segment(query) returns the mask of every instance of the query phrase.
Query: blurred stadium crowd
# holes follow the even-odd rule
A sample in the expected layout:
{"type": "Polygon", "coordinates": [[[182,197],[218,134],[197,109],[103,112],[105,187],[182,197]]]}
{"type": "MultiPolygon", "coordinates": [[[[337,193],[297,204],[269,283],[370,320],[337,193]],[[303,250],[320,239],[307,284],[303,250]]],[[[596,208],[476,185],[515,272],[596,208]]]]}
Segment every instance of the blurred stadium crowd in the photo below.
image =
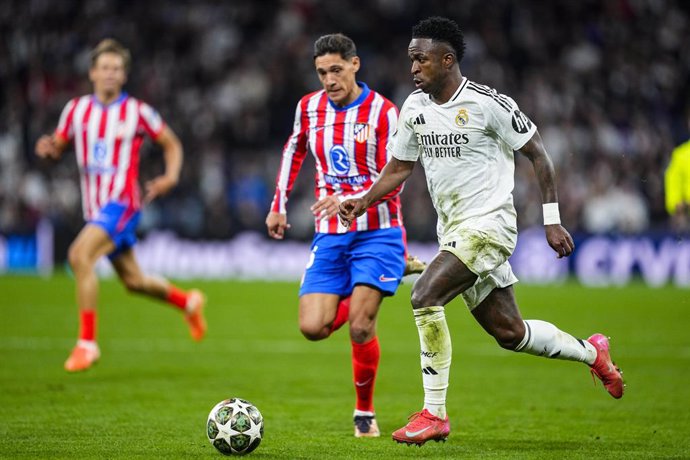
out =
{"type": "MultiPolygon", "coordinates": [[[[30,232],[42,215],[52,218],[59,238],[68,241],[82,225],[76,163],[71,152],[56,165],[33,156],[33,145],[40,134],[54,130],[62,107],[71,97],[91,92],[87,76],[89,51],[102,37],[114,37],[132,50],[133,66],[126,90],[156,107],[182,139],[186,160],[181,184],[173,194],[147,207],[142,217],[141,231],[162,227],[189,238],[227,238],[247,229],[263,231],[282,147],[291,130],[295,104],[302,95],[319,87],[312,61],[312,42],[323,33],[343,32],[355,39],[363,64],[359,78],[401,106],[412,87],[406,50],[412,25],[423,17],[438,14],[454,18],[466,32],[467,50],[461,68],[465,76],[512,96],[537,124],[557,168],[562,219],[571,231],[631,233],[665,228],[663,173],[673,146],[689,136],[683,113],[690,101],[690,6],[681,0],[483,1],[394,0],[348,1],[289,0],[277,1],[217,1],[7,0],[0,12],[0,234],[30,232]]],[[[436,217],[427,194],[422,173],[418,170],[405,188],[403,203],[410,240],[434,239],[436,217]]],[[[540,196],[529,161],[517,158],[515,197],[521,227],[541,224],[540,196]]],[[[314,230],[308,208],[313,200],[311,162],[307,160],[289,207],[292,237],[307,238],[314,230]]],[[[142,157],[142,179],[150,178],[163,167],[159,153],[151,144],[142,157]]]]}

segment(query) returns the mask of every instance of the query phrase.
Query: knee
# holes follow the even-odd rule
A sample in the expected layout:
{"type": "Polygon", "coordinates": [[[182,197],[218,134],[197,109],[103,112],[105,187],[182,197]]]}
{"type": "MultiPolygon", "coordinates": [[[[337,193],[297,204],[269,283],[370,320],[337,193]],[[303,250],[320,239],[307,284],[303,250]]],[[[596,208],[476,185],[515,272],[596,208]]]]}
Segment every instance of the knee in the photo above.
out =
{"type": "Polygon", "coordinates": [[[422,307],[426,305],[422,302],[422,298],[417,291],[413,289],[410,300],[412,305],[413,309],[421,308],[422,307]]]}
{"type": "Polygon", "coordinates": [[[379,305],[379,303],[376,303],[374,308],[374,303],[372,303],[365,307],[355,305],[354,309],[351,305],[349,321],[350,338],[355,343],[362,344],[367,342],[375,336],[376,330],[376,323],[379,305]]]}
{"type": "Polygon", "coordinates": [[[74,271],[77,271],[88,267],[89,261],[88,255],[76,244],[72,244],[68,251],[68,260],[70,265],[74,271]]]}
{"type": "Polygon", "coordinates": [[[122,281],[125,287],[129,292],[136,293],[140,293],[144,291],[144,283],[142,277],[132,276],[126,276],[121,278],[122,281]]]}
{"type": "Polygon", "coordinates": [[[311,341],[316,341],[321,340],[328,337],[328,328],[322,325],[310,322],[301,322],[300,325],[300,331],[305,338],[311,341]]]}
{"type": "Polygon", "coordinates": [[[416,283],[413,287],[411,295],[411,303],[414,309],[415,309],[427,306],[432,306],[443,305],[437,297],[432,294],[431,290],[427,288],[427,286],[416,283]]]}
{"type": "Polygon", "coordinates": [[[492,332],[493,337],[500,346],[505,349],[514,351],[523,340],[525,333],[524,324],[515,322],[517,323],[511,323],[509,326],[498,328],[492,332]]]}
{"type": "Polygon", "coordinates": [[[350,323],[350,337],[353,342],[357,343],[362,344],[367,342],[373,338],[375,334],[375,327],[373,327],[373,322],[371,326],[354,324],[350,323]]]}

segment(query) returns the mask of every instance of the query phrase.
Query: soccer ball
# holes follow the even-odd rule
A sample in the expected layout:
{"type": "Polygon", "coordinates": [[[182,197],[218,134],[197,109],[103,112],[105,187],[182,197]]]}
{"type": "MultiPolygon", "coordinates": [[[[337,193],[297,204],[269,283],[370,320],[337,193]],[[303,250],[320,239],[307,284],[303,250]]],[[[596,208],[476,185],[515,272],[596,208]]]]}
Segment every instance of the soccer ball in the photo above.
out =
{"type": "Polygon", "coordinates": [[[246,455],[256,449],[262,440],[264,427],[263,418],[258,409],[248,401],[237,398],[232,398],[220,402],[213,407],[209,414],[206,429],[207,436],[212,445],[220,452],[225,455],[246,455]]]}

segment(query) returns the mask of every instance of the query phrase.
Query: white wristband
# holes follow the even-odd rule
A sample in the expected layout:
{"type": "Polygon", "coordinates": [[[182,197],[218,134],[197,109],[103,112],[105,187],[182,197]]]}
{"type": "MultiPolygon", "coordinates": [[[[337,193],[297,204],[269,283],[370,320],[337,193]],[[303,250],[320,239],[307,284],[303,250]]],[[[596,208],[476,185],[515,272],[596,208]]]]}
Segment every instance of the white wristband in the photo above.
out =
{"type": "Polygon", "coordinates": [[[557,202],[553,203],[543,203],[543,215],[544,225],[552,225],[561,223],[559,211],[557,202]]]}

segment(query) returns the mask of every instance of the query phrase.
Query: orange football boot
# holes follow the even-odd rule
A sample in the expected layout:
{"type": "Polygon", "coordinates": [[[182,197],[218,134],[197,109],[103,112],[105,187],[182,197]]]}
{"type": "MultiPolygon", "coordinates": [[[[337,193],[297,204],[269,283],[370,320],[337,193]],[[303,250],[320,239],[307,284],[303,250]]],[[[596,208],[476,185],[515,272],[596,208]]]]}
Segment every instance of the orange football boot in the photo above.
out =
{"type": "Polygon", "coordinates": [[[100,350],[95,342],[84,342],[81,339],[73,349],[69,357],[66,361],[64,365],[65,370],[69,372],[74,372],[83,371],[88,369],[97,362],[100,357],[100,350]]]}
{"type": "Polygon", "coordinates": [[[189,326],[192,338],[196,341],[201,341],[205,335],[207,328],[207,324],[203,312],[205,305],[205,297],[201,291],[194,289],[189,292],[185,314],[185,319],[189,326]]]}

